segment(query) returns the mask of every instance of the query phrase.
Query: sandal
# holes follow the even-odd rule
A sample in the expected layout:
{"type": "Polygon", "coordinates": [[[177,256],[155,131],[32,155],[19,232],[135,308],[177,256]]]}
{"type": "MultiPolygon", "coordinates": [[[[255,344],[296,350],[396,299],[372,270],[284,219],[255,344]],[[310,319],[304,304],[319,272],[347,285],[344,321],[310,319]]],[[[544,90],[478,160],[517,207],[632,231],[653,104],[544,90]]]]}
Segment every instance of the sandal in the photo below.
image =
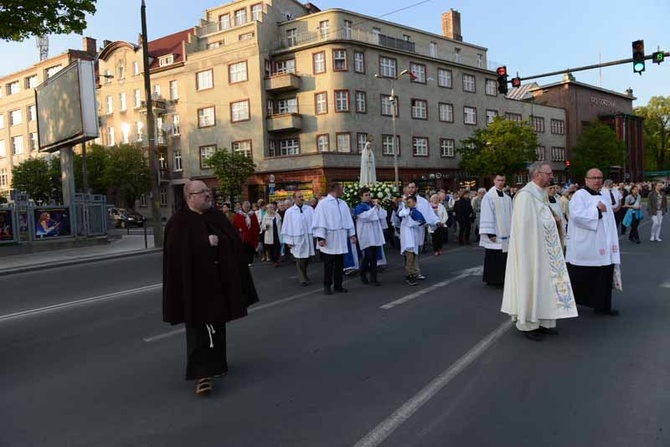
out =
{"type": "Polygon", "coordinates": [[[202,378],[197,380],[196,387],[196,394],[201,395],[207,395],[211,393],[212,389],[212,382],[211,378],[207,377],[208,378],[202,378]]]}

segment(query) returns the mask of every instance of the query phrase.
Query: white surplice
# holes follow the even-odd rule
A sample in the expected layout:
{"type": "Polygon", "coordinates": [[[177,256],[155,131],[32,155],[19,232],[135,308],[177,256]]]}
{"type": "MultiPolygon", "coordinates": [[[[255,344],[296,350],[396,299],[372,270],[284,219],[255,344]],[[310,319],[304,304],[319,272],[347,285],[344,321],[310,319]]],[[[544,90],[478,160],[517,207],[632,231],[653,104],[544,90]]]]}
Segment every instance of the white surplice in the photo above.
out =
{"type": "MultiPolygon", "coordinates": [[[[411,209],[407,207],[402,207],[397,214],[401,220],[400,229],[400,241],[401,249],[400,253],[402,254],[409,250],[410,251],[417,255],[419,254],[419,248],[423,243],[425,232],[420,222],[414,220],[410,217],[411,209]]],[[[431,210],[432,215],[436,214],[431,210]]]]}
{"type": "Polygon", "coordinates": [[[314,210],[311,206],[305,204],[301,208],[295,205],[286,210],[281,233],[285,244],[291,245],[291,252],[294,257],[300,259],[308,258],[315,255],[315,249],[313,240],[312,229],[314,210]]]}
{"type": "Polygon", "coordinates": [[[615,217],[612,208],[611,201],[598,194],[593,196],[587,189],[581,189],[574,193],[569,203],[569,219],[566,261],[571,264],[578,266],[605,266],[620,263],[619,241],[615,217]],[[605,203],[606,212],[600,212],[597,207],[599,202],[605,203]]]}
{"type": "Polygon", "coordinates": [[[359,248],[364,251],[367,247],[374,246],[382,246],[386,243],[383,230],[388,227],[386,220],[387,212],[384,208],[372,206],[369,210],[356,215],[356,231],[359,248]]]}
{"type": "Polygon", "coordinates": [[[343,254],[348,252],[347,242],[348,238],[355,235],[355,230],[351,212],[347,204],[342,200],[336,198],[329,194],[318,203],[314,213],[312,228],[313,235],[317,238],[321,238],[325,240],[325,246],[321,247],[317,246],[317,249],[326,254],[343,254]]]}
{"type": "Polygon", "coordinates": [[[507,262],[501,311],[510,315],[520,331],[536,330],[540,325],[549,328],[554,327],[556,319],[578,317],[577,309],[564,257],[557,224],[549,207],[546,192],[534,183],[530,182],[515,195],[514,210],[512,214],[511,231],[507,262]]]}
{"type": "MultiPolygon", "coordinates": [[[[416,208],[423,216],[426,222],[426,225],[419,226],[415,229],[419,242],[419,246],[423,246],[425,239],[426,228],[430,228],[434,230],[435,226],[441,221],[432,208],[430,202],[416,193],[416,208]]],[[[403,201],[399,205],[399,209],[405,208],[403,201]]]]}
{"type": "Polygon", "coordinates": [[[479,245],[487,249],[500,250],[507,253],[507,247],[509,243],[512,212],[512,199],[507,194],[503,193],[502,197],[499,196],[497,190],[494,185],[483,197],[481,203],[481,210],[479,222],[480,243],[479,245]],[[496,242],[493,242],[489,239],[488,234],[496,234],[496,242]]]}

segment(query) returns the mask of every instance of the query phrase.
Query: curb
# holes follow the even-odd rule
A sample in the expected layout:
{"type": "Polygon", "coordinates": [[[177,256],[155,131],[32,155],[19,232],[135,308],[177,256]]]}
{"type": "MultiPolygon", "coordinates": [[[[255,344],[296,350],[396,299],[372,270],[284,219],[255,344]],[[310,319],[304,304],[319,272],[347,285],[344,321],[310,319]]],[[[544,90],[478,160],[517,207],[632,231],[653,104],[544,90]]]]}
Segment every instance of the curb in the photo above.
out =
{"type": "Polygon", "coordinates": [[[5,276],[32,271],[52,269],[61,267],[93,262],[143,255],[153,254],[158,252],[162,252],[162,248],[153,248],[149,249],[144,249],[121,252],[117,253],[82,256],[62,260],[55,263],[53,261],[44,263],[39,263],[0,269],[0,276],[5,276]]]}

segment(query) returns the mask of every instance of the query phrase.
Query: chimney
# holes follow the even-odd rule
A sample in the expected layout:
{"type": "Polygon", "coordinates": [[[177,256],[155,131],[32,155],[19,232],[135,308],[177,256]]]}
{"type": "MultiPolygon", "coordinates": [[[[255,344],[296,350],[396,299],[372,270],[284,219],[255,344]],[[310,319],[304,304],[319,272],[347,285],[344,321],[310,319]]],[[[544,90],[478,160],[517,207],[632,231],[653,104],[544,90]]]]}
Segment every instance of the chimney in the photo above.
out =
{"type": "Polygon", "coordinates": [[[82,48],[85,52],[91,54],[91,55],[95,55],[97,51],[96,44],[97,44],[96,39],[88,37],[83,37],[83,41],[82,48]]]}
{"type": "Polygon", "coordinates": [[[449,11],[442,14],[442,34],[446,37],[458,41],[462,41],[460,13],[452,8],[449,11]]]}
{"type": "Polygon", "coordinates": [[[109,44],[113,43],[109,40],[103,40],[103,48],[106,48],[109,44]]]}

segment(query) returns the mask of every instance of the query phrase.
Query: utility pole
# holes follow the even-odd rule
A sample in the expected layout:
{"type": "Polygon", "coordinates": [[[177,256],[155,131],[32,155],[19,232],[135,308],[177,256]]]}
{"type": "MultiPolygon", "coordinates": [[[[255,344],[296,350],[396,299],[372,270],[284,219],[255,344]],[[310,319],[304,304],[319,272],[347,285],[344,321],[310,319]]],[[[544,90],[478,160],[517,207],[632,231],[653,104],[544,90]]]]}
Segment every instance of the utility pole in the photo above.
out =
{"type": "Polygon", "coordinates": [[[142,43],[145,96],[145,101],[147,112],[147,120],[146,124],[147,128],[149,164],[149,168],[151,181],[151,206],[153,227],[154,243],[154,247],[159,248],[163,246],[163,230],[159,207],[160,201],[159,181],[155,140],[155,126],[151,93],[151,85],[149,63],[148,44],[148,40],[146,20],[146,8],[145,1],[141,0],[141,9],[142,43]]]}

